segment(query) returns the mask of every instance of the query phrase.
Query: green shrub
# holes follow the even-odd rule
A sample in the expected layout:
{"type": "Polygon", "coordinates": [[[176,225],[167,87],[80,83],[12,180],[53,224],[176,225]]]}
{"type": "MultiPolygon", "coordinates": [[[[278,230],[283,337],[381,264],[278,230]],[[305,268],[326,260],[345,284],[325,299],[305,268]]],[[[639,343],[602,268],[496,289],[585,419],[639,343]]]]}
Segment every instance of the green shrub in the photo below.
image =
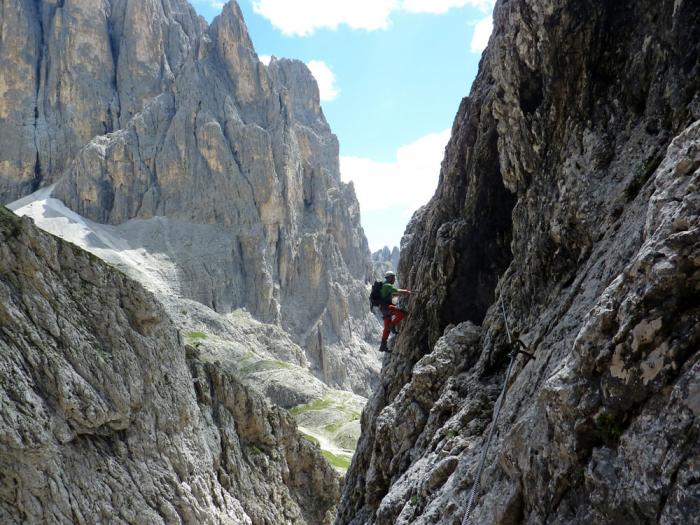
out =
{"type": "Polygon", "coordinates": [[[595,426],[600,438],[607,444],[614,443],[618,441],[624,430],[624,424],[622,419],[609,412],[602,412],[595,418],[595,426]]]}

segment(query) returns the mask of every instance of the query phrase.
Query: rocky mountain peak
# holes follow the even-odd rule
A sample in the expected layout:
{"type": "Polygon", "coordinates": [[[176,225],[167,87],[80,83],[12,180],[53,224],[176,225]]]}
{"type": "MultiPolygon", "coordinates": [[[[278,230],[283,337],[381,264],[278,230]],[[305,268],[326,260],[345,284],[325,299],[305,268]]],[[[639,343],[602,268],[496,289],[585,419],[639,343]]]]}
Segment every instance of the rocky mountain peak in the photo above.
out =
{"type": "Polygon", "coordinates": [[[210,34],[222,40],[226,40],[225,35],[228,37],[227,44],[234,44],[250,50],[254,52],[254,47],[250,38],[240,7],[236,1],[231,1],[224,4],[221,12],[214,20],[211,25],[210,34]]]}
{"type": "Polygon", "coordinates": [[[387,246],[373,253],[372,254],[373,271],[375,278],[383,277],[384,274],[388,271],[392,271],[396,273],[398,271],[400,256],[400,250],[396,246],[391,249],[387,246]]]}
{"type": "Polygon", "coordinates": [[[320,105],[320,97],[318,85],[306,64],[298,60],[283,58],[272,57],[268,70],[273,79],[280,85],[286,87],[287,105],[292,109],[294,118],[303,124],[312,128],[321,130],[328,127],[320,105]]]}
{"type": "Polygon", "coordinates": [[[14,0],[5,7],[0,65],[11,88],[0,92],[0,160],[6,168],[0,175],[0,199],[6,203],[55,182],[53,196],[88,220],[116,225],[132,221],[169,220],[168,235],[139,248],[163,252],[181,270],[176,287],[187,298],[201,301],[223,314],[242,307],[261,321],[279,324],[308,350],[318,374],[334,384],[367,393],[378,364],[365,340],[373,337],[374,328],[366,310],[364,284],[370,272],[370,254],[359,221],[359,208],[353,189],[339,180],[338,143],[322,114],[316,82],[304,63],[278,58],[268,68],[257,58],[238,4],[231,1],[209,27],[186,1],[80,1],[26,3],[14,0]],[[198,245],[203,234],[211,247],[203,253],[187,254],[179,247],[198,245]],[[363,365],[347,367],[347,348],[359,348],[363,365]],[[190,238],[196,228],[198,239],[190,238]]]}

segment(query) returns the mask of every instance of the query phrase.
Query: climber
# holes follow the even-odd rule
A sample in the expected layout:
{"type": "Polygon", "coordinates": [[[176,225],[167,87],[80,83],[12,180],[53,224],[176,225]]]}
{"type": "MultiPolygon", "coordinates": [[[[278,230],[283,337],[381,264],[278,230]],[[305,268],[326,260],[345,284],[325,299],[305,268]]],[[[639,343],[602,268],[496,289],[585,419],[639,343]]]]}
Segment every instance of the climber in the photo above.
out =
{"type": "Polygon", "coordinates": [[[386,272],[384,282],[376,281],[373,287],[370,296],[370,301],[372,310],[378,309],[381,314],[384,325],[382,339],[379,351],[384,352],[388,351],[388,339],[390,331],[397,333],[396,327],[404,318],[407,312],[393,304],[394,297],[407,296],[411,294],[411,290],[399,289],[394,285],[396,277],[393,271],[386,272]]]}

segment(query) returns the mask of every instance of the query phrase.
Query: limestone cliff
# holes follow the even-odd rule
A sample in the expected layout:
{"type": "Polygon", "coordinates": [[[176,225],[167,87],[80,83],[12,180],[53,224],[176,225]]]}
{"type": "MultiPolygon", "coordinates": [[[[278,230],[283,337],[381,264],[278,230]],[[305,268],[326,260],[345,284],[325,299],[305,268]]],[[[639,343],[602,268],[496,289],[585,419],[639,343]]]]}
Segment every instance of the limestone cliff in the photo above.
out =
{"type": "Polygon", "coordinates": [[[365,341],[377,330],[367,312],[365,283],[371,270],[369,251],[359,220],[359,208],[352,186],[339,181],[338,144],[321,110],[317,85],[306,66],[296,60],[274,59],[268,68],[258,59],[236,1],[229,3],[209,27],[185,0],[2,0],[0,10],[0,201],[6,203],[55,182],[54,196],[84,217],[103,223],[120,224],[132,219],[169,218],[168,232],[144,248],[165,254],[179,270],[180,293],[223,313],[244,307],[257,319],[283,326],[306,350],[313,370],[330,384],[366,394],[376,376],[377,358],[365,341]]]}
{"type": "Polygon", "coordinates": [[[386,272],[389,271],[397,272],[400,258],[400,252],[399,248],[395,246],[391,251],[386,245],[384,248],[373,253],[372,254],[373,277],[376,279],[383,277],[386,272]]]}
{"type": "Polygon", "coordinates": [[[399,278],[418,293],[411,302],[411,313],[382,372],[383,381],[362,415],[362,437],[346,481],[337,524],[462,523],[483,447],[510,360],[503,311],[511,329],[537,356],[533,361],[517,356],[469,523],[691,523],[700,510],[700,60],[700,4],[693,1],[498,0],[494,15],[494,31],[469,98],[464,99],[456,116],[436,195],[412,220],[403,243],[399,278]]]}
{"type": "Polygon", "coordinates": [[[57,178],[87,142],[94,137],[122,128],[154,97],[162,92],[193,53],[197,53],[207,25],[183,0],[146,0],[3,0],[0,4],[0,71],[0,143],[2,174],[0,181],[0,202],[10,202],[57,178]]]}
{"type": "Polygon", "coordinates": [[[28,219],[20,219],[0,207],[0,509],[1,523],[240,523],[261,524],[329,522],[338,489],[337,479],[317,448],[297,433],[295,424],[284,410],[270,409],[261,396],[245,388],[233,373],[197,358],[193,348],[187,349],[157,300],[142,287],[88,253],[36,229],[28,219]]]}

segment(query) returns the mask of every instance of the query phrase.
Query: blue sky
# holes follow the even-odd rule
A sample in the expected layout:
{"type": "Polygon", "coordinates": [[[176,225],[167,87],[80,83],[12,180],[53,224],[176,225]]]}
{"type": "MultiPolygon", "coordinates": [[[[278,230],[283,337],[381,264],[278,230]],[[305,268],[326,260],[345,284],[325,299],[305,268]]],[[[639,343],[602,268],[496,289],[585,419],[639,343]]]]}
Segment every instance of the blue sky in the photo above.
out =
{"type": "MultiPolygon", "coordinates": [[[[440,164],[453,120],[462,97],[467,95],[478,68],[478,62],[491,30],[490,16],[495,0],[238,0],[255,47],[262,60],[270,56],[296,58],[307,63],[319,83],[324,113],[340,143],[342,179],[354,182],[362,212],[362,222],[372,250],[398,245],[406,224],[415,210],[429,200],[437,184],[440,164]]],[[[221,11],[222,3],[214,0],[191,0],[196,9],[209,21],[221,11]]]]}

